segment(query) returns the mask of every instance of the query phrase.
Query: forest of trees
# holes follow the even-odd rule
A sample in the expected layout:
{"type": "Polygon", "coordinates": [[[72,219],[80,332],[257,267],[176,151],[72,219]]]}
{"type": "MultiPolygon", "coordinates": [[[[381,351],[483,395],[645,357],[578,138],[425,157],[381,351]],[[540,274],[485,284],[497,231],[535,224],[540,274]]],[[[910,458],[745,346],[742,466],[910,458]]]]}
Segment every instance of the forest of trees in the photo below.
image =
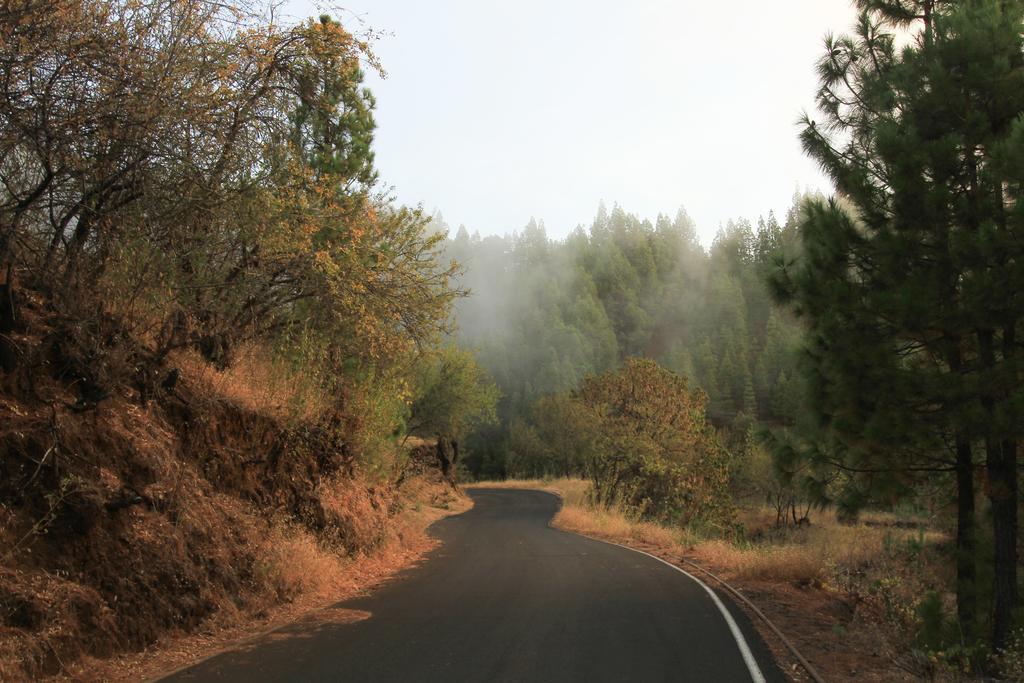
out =
{"type": "Polygon", "coordinates": [[[500,422],[474,433],[466,466],[475,477],[579,473],[579,465],[567,451],[547,453],[531,447],[530,432],[542,429],[549,410],[535,408],[538,399],[575,388],[587,377],[614,368],[630,357],[648,357],[689,380],[692,387],[708,394],[708,419],[740,437],[753,423],[786,424],[793,421],[800,398],[800,382],[794,360],[800,331],[792,315],[773,303],[765,279],[772,266],[772,254],[795,241],[800,196],[781,223],[772,213],[754,225],[747,221],[731,222],[720,231],[708,252],[698,243],[693,223],[682,209],[674,218],[659,215],[653,224],[615,207],[610,211],[602,206],[588,231],[579,226],[564,240],[549,239],[542,225],[532,221],[521,231],[505,237],[471,235],[461,227],[446,244],[446,252],[466,270],[460,282],[472,295],[456,302],[457,341],[474,352],[501,389],[500,422]]]}

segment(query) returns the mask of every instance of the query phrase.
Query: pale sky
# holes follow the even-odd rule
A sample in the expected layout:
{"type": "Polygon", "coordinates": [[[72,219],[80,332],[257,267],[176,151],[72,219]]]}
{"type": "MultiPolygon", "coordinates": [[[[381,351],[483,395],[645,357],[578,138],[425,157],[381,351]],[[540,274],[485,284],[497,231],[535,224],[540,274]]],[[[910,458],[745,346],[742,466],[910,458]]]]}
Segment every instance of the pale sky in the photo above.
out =
{"type": "MultiPolygon", "coordinates": [[[[726,2],[682,0],[519,0],[513,3],[484,0],[347,0],[342,21],[355,33],[369,26],[388,32],[374,47],[388,73],[385,80],[368,73],[368,83],[377,97],[376,161],[382,178],[401,202],[441,211],[449,224],[498,235],[522,228],[532,216],[544,221],[551,237],[562,237],[578,224],[589,225],[601,200],[647,218],[686,207],[706,244],[730,217],[756,218],[772,209],[783,215],[796,188],[830,190],[828,182],[800,149],[795,122],[803,109],[812,107],[817,80],[813,69],[827,31],[846,32],[855,18],[849,0],[733,0],[726,2]]],[[[290,0],[285,10],[297,16],[317,14],[310,0],[290,0]]]]}

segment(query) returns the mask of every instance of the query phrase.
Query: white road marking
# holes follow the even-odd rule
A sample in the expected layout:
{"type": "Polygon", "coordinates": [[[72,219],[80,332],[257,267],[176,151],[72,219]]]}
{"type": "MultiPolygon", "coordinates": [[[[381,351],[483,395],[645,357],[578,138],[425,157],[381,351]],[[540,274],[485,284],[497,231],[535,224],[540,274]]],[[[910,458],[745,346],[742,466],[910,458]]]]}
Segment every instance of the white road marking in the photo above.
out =
{"type": "Polygon", "coordinates": [[[731,614],[719,597],[708,585],[698,578],[685,570],[661,558],[644,551],[602,539],[589,536],[584,537],[645,555],[666,565],[690,578],[705,590],[718,608],[730,629],[750,674],[753,683],[765,683],[765,678],[741,630],[731,614]]]}

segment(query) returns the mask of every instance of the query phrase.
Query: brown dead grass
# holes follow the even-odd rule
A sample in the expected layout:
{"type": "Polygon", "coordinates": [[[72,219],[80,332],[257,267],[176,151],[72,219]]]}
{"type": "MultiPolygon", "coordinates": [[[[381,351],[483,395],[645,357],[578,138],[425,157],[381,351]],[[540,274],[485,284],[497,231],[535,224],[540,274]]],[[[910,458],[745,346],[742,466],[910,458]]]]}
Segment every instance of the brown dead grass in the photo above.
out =
{"type": "MultiPolygon", "coordinates": [[[[30,301],[24,310],[27,332],[18,338],[25,347],[45,349],[33,367],[31,392],[21,376],[0,376],[0,579],[0,681],[38,680],[54,676],[75,680],[141,680],[191,661],[228,644],[365,589],[417,561],[434,544],[425,531],[431,521],[469,505],[435,471],[421,470],[399,487],[363,471],[348,423],[311,419],[322,415],[325,397],[257,348],[243,350],[230,370],[221,373],[191,354],[179,354],[170,360],[182,373],[172,392],[140,381],[132,374],[110,373],[110,392],[101,402],[79,410],[75,374],[52,374],[46,367],[79,367],[83,361],[52,339],[45,306],[30,301]]],[[[170,365],[153,371],[165,377],[170,365]]]]}
{"type": "Polygon", "coordinates": [[[241,348],[233,355],[230,367],[220,371],[207,362],[195,351],[176,351],[169,356],[169,363],[176,366],[207,395],[227,399],[247,410],[274,418],[315,422],[326,413],[332,401],[322,386],[262,346],[250,344],[241,348]]]}
{"type": "Polygon", "coordinates": [[[346,578],[346,569],[342,554],[324,546],[310,533],[300,526],[286,522],[279,522],[270,529],[262,556],[264,561],[259,565],[263,580],[269,584],[282,601],[292,601],[299,595],[307,595],[322,599],[338,592],[346,578]]]}
{"type": "Polygon", "coordinates": [[[368,613],[336,608],[336,603],[362,594],[391,579],[399,572],[418,563],[438,543],[426,532],[429,525],[443,517],[463,512],[473,506],[471,500],[445,484],[417,476],[403,488],[401,511],[393,517],[384,541],[368,551],[346,555],[343,549],[326,545],[305,529],[288,521],[276,521],[266,534],[260,551],[263,562],[260,580],[280,597],[279,603],[259,613],[256,618],[228,609],[221,609],[193,633],[168,633],[144,652],[124,655],[110,659],[83,658],[66,669],[61,679],[77,681],[108,681],[114,683],[158,678],[225,650],[244,647],[255,638],[291,623],[349,622],[369,618],[368,613]]]}
{"type": "Polygon", "coordinates": [[[656,545],[674,549],[682,549],[681,533],[653,523],[631,520],[617,513],[604,510],[589,510],[576,506],[565,506],[558,514],[554,522],[558,528],[622,542],[634,542],[650,545],[656,545]]]}
{"type": "Polygon", "coordinates": [[[770,580],[797,583],[811,583],[820,579],[825,569],[826,559],[819,549],[804,546],[786,545],[768,548],[752,548],[742,549],[729,542],[718,540],[712,540],[701,543],[693,549],[693,554],[704,563],[718,567],[728,567],[735,576],[748,579],[770,580]]]}

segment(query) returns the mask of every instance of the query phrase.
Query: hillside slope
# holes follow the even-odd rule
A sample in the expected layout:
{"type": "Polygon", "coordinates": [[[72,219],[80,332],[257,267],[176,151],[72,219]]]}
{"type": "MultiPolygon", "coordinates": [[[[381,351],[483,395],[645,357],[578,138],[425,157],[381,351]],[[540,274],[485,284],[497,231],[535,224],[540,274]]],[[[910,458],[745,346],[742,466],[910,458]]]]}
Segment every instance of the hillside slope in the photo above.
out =
{"type": "Polygon", "coordinates": [[[411,551],[424,550],[426,516],[409,517],[423,503],[447,507],[459,496],[432,466],[429,446],[405,459],[407,473],[401,480],[363,474],[343,423],[316,424],[280,418],[215,394],[188,372],[165,365],[152,389],[126,378],[103,395],[90,395],[88,359],[66,347],[61,317],[29,293],[23,303],[20,331],[11,336],[22,357],[11,373],[0,370],[0,548],[0,675],[1,680],[34,679],[82,668],[74,663],[146,649],[162,638],[241,623],[273,607],[296,600],[324,601],[353,586],[353,558],[387,554],[391,563],[409,562],[411,551]]]}

